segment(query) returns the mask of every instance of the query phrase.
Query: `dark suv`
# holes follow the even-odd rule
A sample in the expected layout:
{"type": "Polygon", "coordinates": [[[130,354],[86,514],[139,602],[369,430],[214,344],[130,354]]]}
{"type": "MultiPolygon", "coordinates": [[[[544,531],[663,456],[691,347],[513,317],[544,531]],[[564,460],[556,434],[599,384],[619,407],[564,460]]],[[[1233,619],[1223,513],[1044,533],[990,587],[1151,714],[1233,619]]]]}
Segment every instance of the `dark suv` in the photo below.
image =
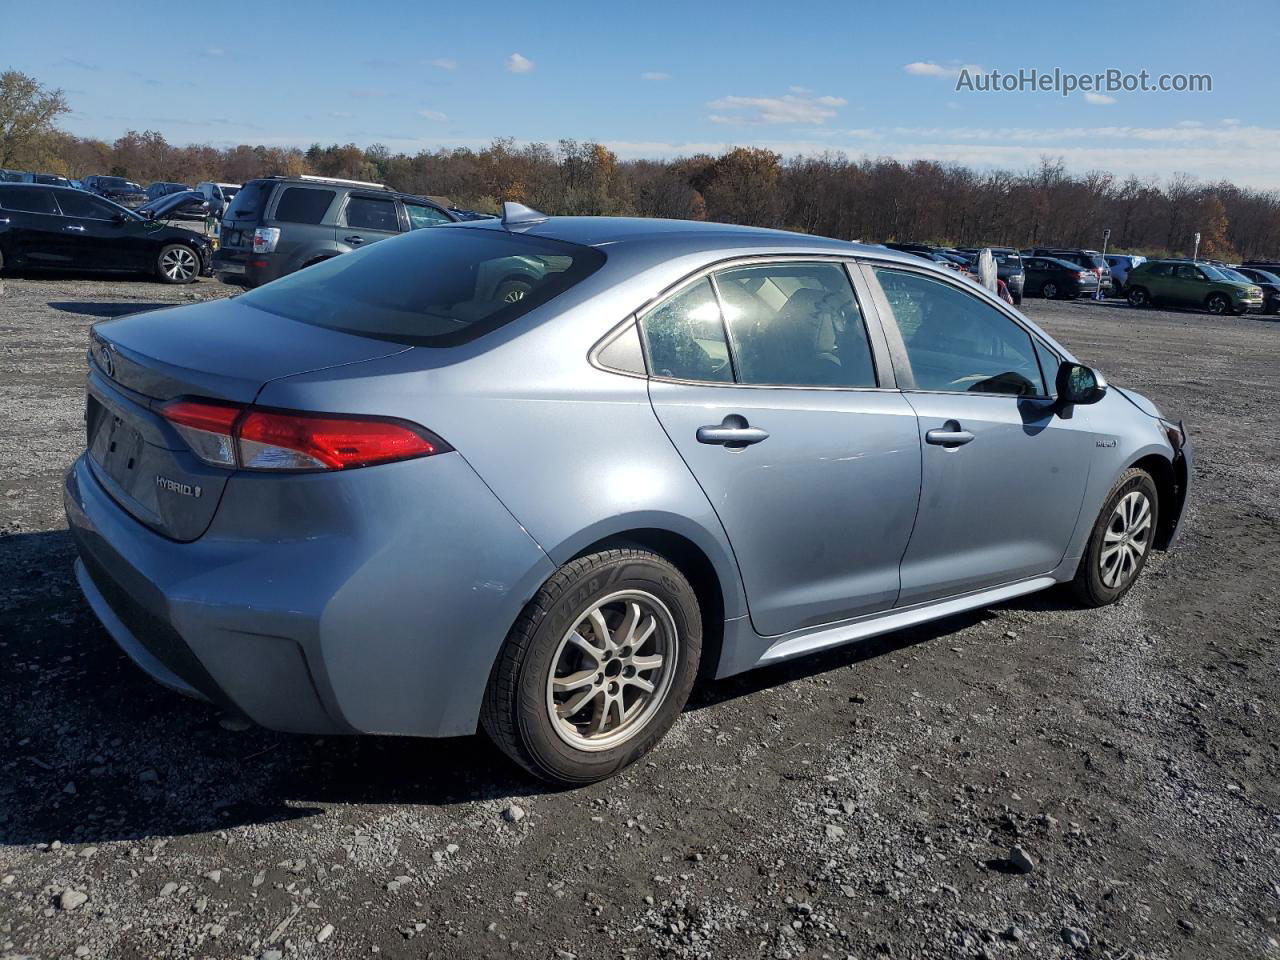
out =
{"type": "Polygon", "coordinates": [[[397,193],[380,184],[309,176],[264,178],[247,182],[230,203],[221,220],[220,249],[214,259],[215,272],[226,282],[255,287],[302,268],[400,233],[459,220],[458,216],[425,198],[397,193]]]}
{"type": "Polygon", "coordinates": [[[123,177],[115,176],[88,176],[82,181],[83,189],[129,208],[134,208],[142,205],[150,199],[140,185],[123,177]]]}
{"type": "Polygon", "coordinates": [[[1112,278],[1109,264],[1097,250],[1074,248],[1038,247],[1022,250],[1023,258],[1029,256],[1054,258],[1076,264],[1094,273],[1098,278],[1101,291],[1104,295],[1110,293],[1112,288],[1112,278]]]}

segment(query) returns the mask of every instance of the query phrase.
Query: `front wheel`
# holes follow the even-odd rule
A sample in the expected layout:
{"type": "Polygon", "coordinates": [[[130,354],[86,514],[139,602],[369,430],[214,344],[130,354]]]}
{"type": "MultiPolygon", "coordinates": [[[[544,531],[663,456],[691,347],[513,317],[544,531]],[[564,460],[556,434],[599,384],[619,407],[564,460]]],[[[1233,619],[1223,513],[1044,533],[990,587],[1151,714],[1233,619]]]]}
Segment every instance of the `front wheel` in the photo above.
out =
{"type": "Polygon", "coordinates": [[[198,255],[192,248],[182,244],[167,244],[159,253],[156,266],[157,275],[162,282],[173,284],[183,284],[193,282],[200,272],[200,260],[198,255]]]}
{"type": "Polygon", "coordinates": [[[1041,295],[1046,299],[1056,299],[1059,295],[1059,289],[1056,283],[1051,281],[1043,283],[1041,290],[1041,295]]]}
{"type": "Polygon", "coordinates": [[[1151,549],[1158,520],[1158,495],[1152,477],[1142,469],[1131,468],[1122,474],[1113,487],[1095,523],[1073,583],[1077,598],[1084,606],[1097,607],[1115,603],[1130,589],[1145,565],[1151,549]]]}
{"type": "Polygon", "coordinates": [[[1209,313],[1218,316],[1225,315],[1231,311],[1231,305],[1226,296],[1219,294],[1213,294],[1206,300],[1206,307],[1209,313]]]}
{"type": "Polygon", "coordinates": [[[1129,292],[1127,296],[1128,303],[1133,307],[1138,308],[1147,307],[1150,303],[1150,298],[1148,293],[1144,288],[1138,287],[1134,287],[1129,292]]]}
{"type": "Polygon", "coordinates": [[[673,724],[685,704],[698,671],[701,649],[701,615],[696,595],[684,576],[665,558],[643,549],[620,548],[589,555],[565,565],[547,581],[513,626],[491,674],[482,713],[482,725],[499,749],[542,780],[569,785],[589,784],[615,774],[650,751],[673,724]]]}

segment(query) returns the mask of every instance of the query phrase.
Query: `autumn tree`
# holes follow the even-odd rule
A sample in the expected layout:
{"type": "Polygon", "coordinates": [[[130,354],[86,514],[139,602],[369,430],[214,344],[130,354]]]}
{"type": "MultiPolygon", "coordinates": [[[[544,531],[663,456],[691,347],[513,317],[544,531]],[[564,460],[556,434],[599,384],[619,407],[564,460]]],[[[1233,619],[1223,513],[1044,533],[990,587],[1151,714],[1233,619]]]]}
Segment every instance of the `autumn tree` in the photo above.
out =
{"type": "Polygon", "coordinates": [[[0,167],[51,167],[56,159],[54,133],[57,120],[70,110],[61,89],[48,89],[31,76],[11,70],[0,73],[0,167]]]}

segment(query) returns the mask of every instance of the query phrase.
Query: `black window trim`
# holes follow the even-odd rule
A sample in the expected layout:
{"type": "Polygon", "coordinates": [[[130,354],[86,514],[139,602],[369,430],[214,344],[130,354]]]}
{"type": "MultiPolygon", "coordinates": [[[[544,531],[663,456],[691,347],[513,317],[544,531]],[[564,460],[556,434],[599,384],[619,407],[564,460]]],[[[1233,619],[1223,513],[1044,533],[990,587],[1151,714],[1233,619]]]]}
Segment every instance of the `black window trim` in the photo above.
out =
{"type": "MultiPolygon", "coordinates": [[[[880,268],[913,273],[948,286],[994,309],[1012,322],[1033,341],[1038,338],[1045,341],[1051,352],[1061,355],[1063,351],[1049,345],[1049,341],[1028,325],[1000,299],[984,297],[978,290],[968,290],[950,277],[903,262],[867,259],[860,261],[877,300],[877,307],[887,318],[881,323],[889,340],[894,363],[894,370],[904,393],[983,397],[999,400],[1029,401],[1053,401],[1051,394],[1022,395],[963,391],[933,390],[917,386],[905,343],[895,315],[874,271],[880,268]]],[[[1046,379],[1045,390],[1050,388],[1046,379]]],[[[1036,357],[1037,369],[1041,365],[1036,357]]]]}
{"type": "Polygon", "coordinates": [[[900,392],[895,376],[895,365],[891,360],[891,346],[886,336],[878,305],[873,300],[874,294],[861,275],[858,257],[840,254],[795,252],[754,255],[737,255],[706,264],[663,289],[660,293],[641,304],[626,318],[611,328],[588,352],[588,360],[595,368],[619,375],[639,376],[608,367],[599,361],[599,353],[632,322],[637,323],[648,379],[669,383],[705,387],[760,390],[867,392],[900,392]],[[723,306],[713,274],[738,267],[821,262],[833,262],[843,265],[855,299],[861,311],[878,383],[877,387],[857,387],[822,385],[764,384],[739,384],[732,340],[726,325],[725,336],[734,375],[733,381],[710,381],[661,376],[653,373],[647,342],[639,325],[646,314],[702,279],[710,279],[717,302],[721,307],[721,324],[725,325],[723,306]]]}

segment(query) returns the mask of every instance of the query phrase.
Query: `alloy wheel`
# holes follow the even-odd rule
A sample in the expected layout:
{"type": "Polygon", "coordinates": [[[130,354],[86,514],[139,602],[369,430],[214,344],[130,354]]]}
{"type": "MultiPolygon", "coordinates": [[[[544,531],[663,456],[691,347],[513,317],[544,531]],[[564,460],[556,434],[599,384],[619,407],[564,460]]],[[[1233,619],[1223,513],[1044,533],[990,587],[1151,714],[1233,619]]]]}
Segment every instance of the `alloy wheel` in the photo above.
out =
{"type": "Polygon", "coordinates": [[[609,595],[589,607],[565,634],[554,655],[546,687],[546,708],[558,737],[576,749],[592,751],[607,750],[633,738],[659,710],[669,691],[676,671],[679,638],[673,619],[665,603],[646,591],[630,590],[609,595]]]}
{"type": "Polygon", "coordinates": [[[186,281],[192,279],[195,275],[197,267],[195,254],[190,250],[184,247],[175,247],[165,251],[161,258],[161,269],[167,278],[176,281],[186,281]]]}
{"type": "Polygon", "coordinates": [[[1152,513],[1151,504],[1146,494],[1137,489],[1128,493],[1118,501],[1106,528],[1099,557],[1100,576],[1104,585],[1112,590],[1125,585],[1135,576],[1151,541],[1152,513]]]}
{"type": "Polygon", "coordinates": [[[1050,299],[1057,299],[1058,290],[1055,283],[1045,283],[1042,290],[1043,298],[1050,299]]]}
{"type": "Polygon", "coordinates": [[[1210,313],[1216,315],[1220,315],[1225,314],[1228,310],[1229,306],[1225,298],[1219,295],[1215,295],[1209,299],[1207,306],[1210,313]]]}

